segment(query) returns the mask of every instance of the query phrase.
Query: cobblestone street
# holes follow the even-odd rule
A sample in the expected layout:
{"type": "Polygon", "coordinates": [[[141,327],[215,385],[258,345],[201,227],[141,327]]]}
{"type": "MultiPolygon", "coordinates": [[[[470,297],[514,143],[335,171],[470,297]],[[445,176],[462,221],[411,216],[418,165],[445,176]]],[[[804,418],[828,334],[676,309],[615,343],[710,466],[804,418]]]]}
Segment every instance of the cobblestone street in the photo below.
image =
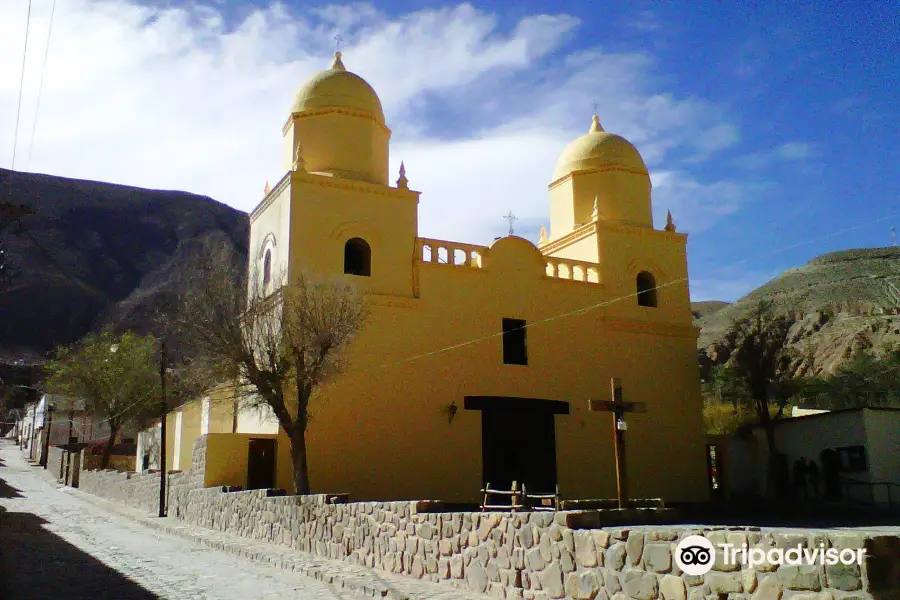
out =
{"type": "Polygon", "coordinates": [[[0,439],[0,599],[9,600],[65,598],[71,600],[90,599],[129,600],[159,598],[186,600],[202,599],[233,600],[271,599],[348,600],[358,597],[346,591],[290,572],[275,569],[150,528],[85,501],[50,481],[43,470],[27,463],[14,443],[0,439]]]}

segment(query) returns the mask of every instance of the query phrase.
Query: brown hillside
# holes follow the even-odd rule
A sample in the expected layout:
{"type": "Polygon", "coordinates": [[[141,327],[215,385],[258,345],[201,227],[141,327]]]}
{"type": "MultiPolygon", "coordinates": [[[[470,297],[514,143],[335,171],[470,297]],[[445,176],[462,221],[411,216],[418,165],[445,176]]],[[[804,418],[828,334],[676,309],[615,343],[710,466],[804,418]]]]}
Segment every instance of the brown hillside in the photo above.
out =
{"type": "Polygon", "coordinates": [[[840,251],[821,256],[798,268],[791,269],[734,303],[702,317],[697,323],[701,328],[698,349],[714,363],[721,362],[731,352],[725,335],[733,319],[742,317],[761,298],[773,299],[776,312],[792,316],[796,320],[790,338],[793,348],[807,357],[795,364],[798,375],[811,369],[813,373],[831,372],[856,352],[866,349],[877,351],[887,344],[900,342],[900,248],[888,247],[840,251]]]}

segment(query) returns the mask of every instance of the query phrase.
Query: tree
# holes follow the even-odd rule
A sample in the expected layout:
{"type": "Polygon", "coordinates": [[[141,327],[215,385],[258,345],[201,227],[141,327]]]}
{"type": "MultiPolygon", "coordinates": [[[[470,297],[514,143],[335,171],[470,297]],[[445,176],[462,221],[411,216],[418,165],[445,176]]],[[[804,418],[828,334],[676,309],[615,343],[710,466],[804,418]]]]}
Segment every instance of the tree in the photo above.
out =
{"type": "Polygon", "coordinates": [[[790,377],[788,369],[795,355],[787,343],[789,331],[796,321],[788,315],[778,314],[773,310],[773,300],[763,299],[756,302],[745,315],[734,320],[728,333],[733,341],[733,348],[727,363],[729,376],[734,378],[737,384],[744,387],[748,399],[759,422],[765,433],[768,449],[770,490],[777,487],[774,482],[778,469],[778,452],[774,435],[775,421],[782,417],[788,399],[798,391],[799,384],[790,377]]]}
{"type": "Polygon", "coordinates": [[[124,425],[137,419],[148,411],[159,396],[159,382],[155,357],[155,342],[152,336],[141,337],[129,332],[119,335],[109,332],[90,334],[72,346],[57,348],[56,357],[46,366],[47,378],[44,385],[49,393],[86,400],[96,416],[107,422],[110,430],[109,441],[105,444],[101,460],[101,468],[107,468],[115,438],[124,425]]]}
{"type": "Polygon", "coordinates": [[[900,347],[887,347],[880,356],[867,351],[859,352],[832,374],[809,379],[805,395],[819,408],[830,409],[838,409],[868,407],[900,407],[900,347]]]}
{"type": "Polygon", "coordinates": [[[300,273],[288,279],[282,275],[271,279],[288,283],[265,296],[258,278],[253,274],[250,301],[242,272],[228,248],[208,246],[188,274],[179,327],[218,371],[220,380],[234,382],[235,395],[245,407],[269,407],[290,440],[295,491],[299,494],[310,494],[306,444],[306,433],[310,418],[310,402],[326,383],[342,370],[344,352],[356,336],[368,314],[364,297],[358,290],[342,282],[300,273]]]}

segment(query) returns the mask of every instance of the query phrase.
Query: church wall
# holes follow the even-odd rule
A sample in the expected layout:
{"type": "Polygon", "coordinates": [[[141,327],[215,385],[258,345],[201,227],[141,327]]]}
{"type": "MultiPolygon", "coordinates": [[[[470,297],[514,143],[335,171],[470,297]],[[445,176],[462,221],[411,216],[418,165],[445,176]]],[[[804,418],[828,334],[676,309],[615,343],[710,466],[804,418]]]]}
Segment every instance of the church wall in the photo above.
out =
{"type": "Polygon", "coordinates": [[[280,430],[277,419],[272,410],[268,406],[260,407],[252,407],[242,406],[238,414],[237,433],[256,433],[277,434],[280,430]]]}
{"type": "Polygon", "coordinates": [[[251,279],[256,276],[261,286],[263,275],[264,255],[267,248],[272,250],[271,272],[273,280],[277,275],[286,274],[288,255],[290,227],[291,197],[290,186],[286,185],[280,189],[277,188],[271,192],[272,198],[271,203],[263,208],[259,208],[251,214],[251,220],[249,254],[249,266],[248,275],[251,279]]]}
{"type": "Polygon", "coordinates": [[[571,232],[575,227],[575,219],[573,198],[574,194],[573,180],[570,178],[552,187],[549,189],[550,201],[550,239],[557,239],[571,232]]]}
{"type": "Polygon", "coordinates": [[[293,180],[293,212],[295,216],[291,238],[292,270],[304,268],[320,274],[343,274],[344,245],[350,238],[361,237],[370,245],[372,260],[372,277],[351,277],[355,283],[374,293],[412,297],[411,263],[414,254],[417,226],[417,193],[395,190],[386,192],[387,188],[362,183],[350,188],[319,185],[321,177],[295,173],[293,180]]]}
{"type": "Polygon", "coordinates": [[[285,136],[285,170],[290,169],[294,161],[297,144],[301,144],[306,170],[310,172],[326,172],[349,179],[354,179],[387,185],[389,130],[371,118],[363,115],[332,111],[326,114],[319,114],[302,117],[295,117],[285,136]]]}
{"type": "Polygon", "coordinates": [[[574,188],[574,196],[570,200],[575,206],[575,222],[588,222],[591,218],[595,198],[600,218],[604,220],[618,221],[641,226],[652,226],[652,219],[650,201],[650,181],[647,175],[614,170],[573,174],[574,188]]]}
{"type": "Polygon", "coordinates": [[[689,323],[691,319],[690,304],[687,279],[687,267],[683,237],[639,228],[628,228],[608,226],[600,228],[599,237],[601,276],[606,292],[612,297],[630,296],[629,301],[610,304],[610,310],[620,315],[643,313],[649,317],[689,323]],[[636,276],[640,271],[649,271],[656,279],[658,308],[644,308],[635,306],[636,276]]]}
{"type": "MultiPolygon", "coordinates": [[[[648,414],[629,417],[629,440],[634,449],[629,466],[634,494],[677,500],[695,500],[706,497],[704,445],[693,332],[686,316],[679,337],[611,330],[615,324],[603,320],[613,312],[608,307],[528,328],[529,366],[503,365],[500,332],[503,317],[524,318],[528,323],[595,304],[608,297],[598,285],[544,279],[537,262],[531,270],[501,272],[428,264],[420,265],[421,298],[407,307],[377,306],[348,359],[348,369],[312,407],[313,417],[309,432],[312,489],[326,493],[349,492],[354,499],[437,498],[450,501],[476,501],[481,484],[481,412],[462,409],[465,395],[519,396],[569,401],[572,414],[556,416],[558,478],[564,498],[613,497],[615,490],[610,414],[586,411],[589,398],[610,399],[609,378],[622,377],[627,400],[648,402],[648,414]],[[488,338],[457,349],[409,361],[413,357],[482,337],[488,338]],[[446,408],[454,401],[459,409],[452,423],[448,422],[446,408]]],[[[647,309],[631,306],[618,311],[633,316],[647,309]]]]}
{"type": "Polygon", "coordinates": [[[558,258],[564,258],[568,259],[595,263],[599,262],[599,254],[596,236],[589,236],[559,250],[552,253],[551,256],[558,258]]]}

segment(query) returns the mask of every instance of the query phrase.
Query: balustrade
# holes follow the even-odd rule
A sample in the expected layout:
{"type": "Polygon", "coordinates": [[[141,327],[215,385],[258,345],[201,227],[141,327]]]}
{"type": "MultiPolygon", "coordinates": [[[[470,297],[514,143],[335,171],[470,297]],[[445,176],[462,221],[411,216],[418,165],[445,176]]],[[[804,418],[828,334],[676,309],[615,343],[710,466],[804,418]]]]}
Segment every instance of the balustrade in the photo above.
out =
{"type": "MultiPolygon", "coordinates": [[[[422,262],[449,266],[464,267],[479,269],[483,267],[482,259],[488,247],[434,239],[419,238],[417,242],[418,249],[417,254],[422,262]]],[[[600,283],[599,265],[595,263],[559,258],[546,257],[546,273],[548,277],[559,279],[591,283],[600,283]]]]}
{"type": "Polygon", "coordinates": [[[546,273],[548,277],[566,280],[590,283],[600,283],[599,267],[596,263],[592,263],[567,259],[555,258],[548,258],[546,264],[546,273]]]}
{"type": "Polygon", "coordinates": [[[473,268],[482,268],[482,260],[486,247],[447,241],[419,238],[418,242],[419,250],[418,254],[423,262],[473,268]]]}

